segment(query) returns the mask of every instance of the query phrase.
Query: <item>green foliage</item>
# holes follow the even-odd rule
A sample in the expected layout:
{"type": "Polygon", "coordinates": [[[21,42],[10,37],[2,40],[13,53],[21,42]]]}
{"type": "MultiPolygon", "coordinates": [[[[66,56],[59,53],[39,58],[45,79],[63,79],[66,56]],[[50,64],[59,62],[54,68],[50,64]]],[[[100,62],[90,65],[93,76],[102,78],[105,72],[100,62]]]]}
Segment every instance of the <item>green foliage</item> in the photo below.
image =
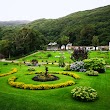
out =
{"type": "Polygon", "coordinates": [[[86,74],[89,76],[98,76],[100,74],[98,72],[93,70],[88,70],[90,71],[86,71],[86,74]]]}
{"type": "Polygon", "coordinates": [[[32,68],[32,67],[27,70],[29,71],[35,71],[35,68],[32,68]]]}
{"type": "Polygon", "coordinates": [[[73,96],[73,98],[74,98],[80,101],[95,101],[97,98],[97,94],[96,90],[90,87],[85,87],[87,86],[82,87],[84,86],[78,86],[80,87],[75,87],[71,92],[73,96]]]}
{"type": "Polygon", "coordinates": [[[71,54],[71,58],[76,60],[76,61],[80,60],[78,61],[82,60],[87,59],[88,55],[88,53],[86,49],[82,48],[79,47],[78,49],[74,49],[74,51],[72,55],[71,54]]]}
{"type": "MultiPolygon", "coordinates": [[[[55,41],[62,37],[60,36],[67,36],[69,37],[69,41],[75,45],[92,45],[92,38],[94,35],[99,36],[99,40],[101,45],[108,45],[108,43],[110,40],[110,35],[109,31],[110,27],[109,23],[110,15],[110,6],[107,6],[103,7],[91,10],[83,11],[74,13],[69,15],[65,17],[63,17],[59,19],[40,19],[32,22],[27,25],[29,27],[34,28],[39,31],[50,41],[55,41]]],[[[60,40],[59,43],[61,43],[60,40]]]]}
{"type": "Polygon", "coordinates": [[[99,72],[100,73],[106,72],[105,71],[105,64],[106,64],[104,59],[102,58],[92,58],[83,60],[84,62],[85,68],[89,70],[91,70],[91,69],[99,72]]]}
{"type": "Polygon", "coordinates": [[[93,36],[92,43],[92,44],[95,48],[96,51],[96,48],[99,44],[99,40],[98,36],[93,36]]]}
{"type": "Polygon", "coordinates": [[[67,16],[59,19],[41,19],[34,21],[22,26],[6,26],[0,27],[0,53],[1,53],[7,57],[9,58],[21,56],[28,54],[37,50],[46,50],[46,46],[50,41],[52,42],[57,41],[57,43],[61,45],[63,43],[65,45],[69,42],[73,43],[73,45],[92,45],[92,37],[95,36],[93,35],[98,36],[100,42],[99,45],[108,45],[108,43],[110,40],[110,31],[109,33],[110,27],[109,23],[110,15],[110,6],[106,6],[104,7],[86,11],[74,13],[67,16]]]}
{"type": "Polygon", "coordinates": [[[52,56],[53,55],[49,53],[47,56],[48,58],[52,56]]]}
{"type": "Polygon", "coordinates": [[[71,69],[70,70],[70,65],[66,65],[65,70],[66,71],[70,71],[71,69]]]}
{"type": "Polygon", "coordinates": [[[108,66],[109,64],[110,66],[110,51],[90,51],[88,57],[91,58],[97,58],[95,57],[99,58],[103,58],[108,66]]]}
{"type": "Polygon", "coordinates": [[[61,56],[59,59],[59,65],[60,67],[64,67],[65,66],[64,57],[65,56],[61,56]]]}

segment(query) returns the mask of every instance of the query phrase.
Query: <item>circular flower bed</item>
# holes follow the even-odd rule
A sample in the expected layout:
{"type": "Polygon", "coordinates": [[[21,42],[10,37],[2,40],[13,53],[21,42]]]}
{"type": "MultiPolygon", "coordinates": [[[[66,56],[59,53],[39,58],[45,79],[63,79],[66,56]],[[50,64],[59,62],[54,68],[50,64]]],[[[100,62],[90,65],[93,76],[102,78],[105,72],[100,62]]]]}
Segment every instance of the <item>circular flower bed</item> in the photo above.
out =
{"type": "Polygon", "coordinates": [[[33,79],[31,80],[44,82],[49,81],[54,81],[59,79],[60,78],[54,75],[48,74],[49,75],[39,74],[38,75],[32,78],[33,79]]]}
{"type": "Polygon", "coordinates": [[[79,86],[81,87],[75,87],[71,92],[73,96],[73,98],[74,98],[81,101],[95,101],[93,100],[97,99],[97,94],[96,90],[90,87],[85,87],[79,86]]]}
{"type": "Polygon", "coordinates": [[[55,84],[42,84],[36,85],[32,84],[28,84],[21,82],[16,82],[14,81],[18,78],[14,76],[8,79],[9,86],[10,85],[12,85],[10,86],[22,89],[35,90],[43,90],[52,89],[61,88],[73,85],[74,84],[76,83],[73,81],[72,80],[61,83],[55,84]]]}

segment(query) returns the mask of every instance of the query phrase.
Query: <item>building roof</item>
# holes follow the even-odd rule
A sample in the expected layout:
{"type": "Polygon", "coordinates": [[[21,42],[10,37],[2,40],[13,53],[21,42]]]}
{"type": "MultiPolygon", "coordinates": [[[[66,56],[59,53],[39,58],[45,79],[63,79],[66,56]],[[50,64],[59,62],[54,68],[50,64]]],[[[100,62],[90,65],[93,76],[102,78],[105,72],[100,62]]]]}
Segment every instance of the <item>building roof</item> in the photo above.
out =
{"type": "Polygon", "coordinates": [[[47,45],[57,45],[57,43],[55,42],[53,43],[51,42],[47,45]]]}

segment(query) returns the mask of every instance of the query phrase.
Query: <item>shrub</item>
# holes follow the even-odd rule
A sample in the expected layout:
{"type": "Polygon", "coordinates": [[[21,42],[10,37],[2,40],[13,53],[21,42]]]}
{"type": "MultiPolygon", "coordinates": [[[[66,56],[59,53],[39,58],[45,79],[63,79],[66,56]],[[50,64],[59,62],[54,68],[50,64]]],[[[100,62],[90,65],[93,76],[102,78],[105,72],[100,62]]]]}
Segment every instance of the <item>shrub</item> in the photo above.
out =
{"type": "Polygon", "coordinates": [[[38,60],[34,59],[30,62],[32,62],[32,65],[37,66],[38,64],[38,60]]]}
{"type": "Polygon", "coordinates": [[[86,70],[84,67],[84,62],[82,61],[76,61],[75,63],[71,64],[70,68],[72,71],[85,72],[86,70]]]}
{"type": "Polygon", "coordinates": [[[47,55],[48,58],[52,56],[50,53],[47,55]]]}
{"type": "Polygon", "coordinates": [[[8,63],[4,63],[3,65],[8,65],[8,63]]]}
{"type": "Polygon", "coordinates": [[[66,71],[70,71],[71,69],[70,70],[70,65],[66,65],[65,70],[66,71]]]}
{"type": "Polygon", "coordinates": [[[90,71],[86,71],[86,74],[89,76],[98,76],[100,74],[98,72],[93,70],[88,70],[90,71]]]}
{"type": "Polygon", "coordinates": [[[28,71],[35,71],[35,68],[29,68],[28,71]]]}
{"type": "Polygon", "coordinates": [[[64,67],[65,65],[64,61],[64,57],[62,55],[59,59],[59,65],[60,67],[64,67]]]}
{"type": "Polygon", "coordinates": [[[92,59],[87,59],[83,60],[84,62],[85,67],[87,70],[91,70],[91,69],[95,71],[98,71],[100,73],[104,73],[105,71],[105,64],[106,64],[103,58],[90,58],[92,59]]]}
{"type": "Polygon", "coordinates": [[[81,101],[95,101],[93,100],[97,99],[97,94],[96,90],[90,87],[85,87],[79,86],[81,87],[75,87],[71,92],[73,96],[73,98],[74,98],[81,101]]]}
{"type": "Polygon", "coordinates": [[[87,57],[88,53],[86,49],[82,48],[79,47],[78,49],[74,49],[74,51],[71,57],[71,58],[76,60],[77,61],[87,59],[87,57]]]}

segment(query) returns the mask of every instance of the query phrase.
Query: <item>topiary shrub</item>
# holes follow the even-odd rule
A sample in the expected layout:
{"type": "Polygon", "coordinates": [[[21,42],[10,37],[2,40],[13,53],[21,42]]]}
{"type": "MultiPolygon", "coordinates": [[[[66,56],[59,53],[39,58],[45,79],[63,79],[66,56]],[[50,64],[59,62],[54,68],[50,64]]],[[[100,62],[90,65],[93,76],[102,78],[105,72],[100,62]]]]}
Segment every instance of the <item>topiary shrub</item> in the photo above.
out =
{"type": "Polygon", "coordinates": [[[95,101],[97,98],[98,97],[97,94],[96,90],[90,87],[83,86],[85,87],[81,86],[80,87],[76,87],[71,91],[73,98],[78,100],[81,101],[95,101]]]}
{"type": "Polygon", "coordinates": [[[100,73],[104,73],[105,71],[105,64],[106,64],[104,59],[102,58],[90,58],[92,59],[87,59],[83,60],[84,62],[85,67],[87,70],[91,70],[91,69],[95,71],[98,71],[100,73]]]}
{"type": "Polygon", "coordinates": [[[84,62],[82,61],[78,61],[76,62],[72,64],[71,63],[70,70],[75,71],[81,72],[85,72],[86,70],[84,67],[84,62]]]}
{"type": "Polygon", "coordinates": [[[86,71],[86,74],[89,76],[98,76],[100,74],[98,72],[93,70],[88,70],[90,71],[86,71]]]}

